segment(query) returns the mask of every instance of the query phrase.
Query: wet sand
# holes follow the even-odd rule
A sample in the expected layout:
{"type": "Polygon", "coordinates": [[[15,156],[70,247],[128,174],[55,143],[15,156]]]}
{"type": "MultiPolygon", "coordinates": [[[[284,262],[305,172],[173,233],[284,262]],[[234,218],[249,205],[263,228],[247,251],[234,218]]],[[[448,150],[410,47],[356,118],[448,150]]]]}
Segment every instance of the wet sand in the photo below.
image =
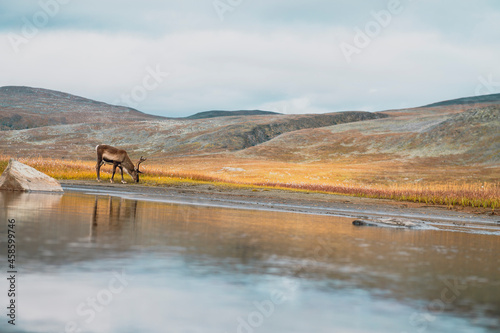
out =
{"type": "Polygon", "coordinates": [[[348,217],[353,219],[383,217],[396,217],[414,220],[462,231],[477,231],[486,230],[500,235],[500,216],[492,214],[491,209],[454,207],[452,210],[445,206],[430,205],[381,199],[374,199],[319,193],[300,192],[276,189],[262,189],[242,188],[227,186],[217,186],[210,184],[194,184],[184,183],[167,186],[146,186],[138,184],[128,184],[88,181],[65,180],[60,182],[65,191],[73,191],[116,196],[140,200],[169,202],[195,205],[229,207],[233,208],[267,210],[348,217]]]}

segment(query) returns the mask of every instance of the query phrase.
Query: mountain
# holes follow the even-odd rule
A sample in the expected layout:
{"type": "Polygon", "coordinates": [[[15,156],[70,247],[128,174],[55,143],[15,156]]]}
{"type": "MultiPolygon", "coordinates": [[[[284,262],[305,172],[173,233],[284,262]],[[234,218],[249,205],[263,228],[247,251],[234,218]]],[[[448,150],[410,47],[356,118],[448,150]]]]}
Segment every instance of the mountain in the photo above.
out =
{"type": "Polygon", "coordinates": [[[33,128],[37,127],[66,124],[89,123],[112,123],[118,121],[140,121],[158,119],[162,119],[162,117],[149,115],[128,107],[116,106],[96,101],[61,92],[46,89],[15,86],[0,87],[0,130],[33,128]]]}
{"type": "Polygon", "coordinates": [[[111,105],[55,91],[24,87],[0,87],[0,121],[3,125],[0,138],[0,155],[19,156],[39,156],[78,159],[94,159],[94,146],[104,143],[127,149],[131,154],[149,156],[151,161],[157,160],[170,165],[177,163],[184,171],[194,160],[201,161],[197,167],[203,167],[208,159],[223,166],[230,161],[257,161],[267,163],[284,163],[292,168],[293,163],[316,163],[344,165],[347,171],[355,164],[365,164],[368,171],[374,169],[377,164],[381,170],[404,170],[411,166],[420,170],[448,169],[454,166],[485,165],[480,173],[493,175],[500,160],[500,98],[499,94],[435,103],[430,106],[377,112],[354,111],[322,114],[280,114],[256,110],[235,112],[208,111],[185,118],[165,118],[148,115],[133,109],[111,105]]]}
{"type": "Polygon", "coordinates": [[[319,128],[338,124],[362,121],[387,117],[386,115],[367,112],[353,111],[349,112],[343,112],[323,114],[293,115],[284,115],[278,114],[272,115],[262,115],[254,117],[247,115],[241,116],[228,123],[228,119],[220,118],[215,118],[218,120],[210,130],[200,132],[191,138],[191,142],[196,142],[203,147],[209,147],[211,151],[218,150],[223,150],[236,151],[259,145],[283,134],[309,128],[319,128]]]}
{"type": "Polygon", "coordinates": [[[500,94],[492,94],[488,95],[483,95],[456,99],[444,101],[423,106],[427,108],[432,107],[442,106],[463,105],[467,105],[471,107],[475,105],[484,103],[491,104],[500,104],[500,94]]]}
{"type": "Polygon", "coordinates": [[[333,161],[342,161],[346,163],[371,163],[397,160],[411,162],[426,159],[446,158],[445,162],[458,165],[481,163],[500,163],[500,105],[490,105],[459,112],[439,113],[431,109],[423,109],[421,113],[393,112],[391,117],[310,129],[286,133],[264,143],[239,152],[238,156],[246,158],[256,158],[290,162],[333,161]]]}
{"type": "Polygon", "coordinates": [[[271,115],[249,116],[219,117],[207,119],[172,119],[132,122],[116,122],[108,124],[84,123],[42,127],[13,131],[3,131],[0,140],[0,154],[18,156],[37,154],[43,156],[94,159],[94,148],[97,144],[104,143],[132,150],[137,150],[144,154],[165,158],[184,156],[203,156],[227,152],[234,152],[264,143],[283,134],[303,129],[330,126],[335,124],[387,117],[386,115],[366,112],[343,112],[320,115],[271,115]]]}
{"type": "Polygon", "coordinates": [[[209,111],[200,112],[185,118],[190,119],[202,119],[219,117],[238,116],[243,116],[266,115],[276,115],[280,113],[270,111],[254,110],[248,110],[228,111],[213,110],[209,111]]]}

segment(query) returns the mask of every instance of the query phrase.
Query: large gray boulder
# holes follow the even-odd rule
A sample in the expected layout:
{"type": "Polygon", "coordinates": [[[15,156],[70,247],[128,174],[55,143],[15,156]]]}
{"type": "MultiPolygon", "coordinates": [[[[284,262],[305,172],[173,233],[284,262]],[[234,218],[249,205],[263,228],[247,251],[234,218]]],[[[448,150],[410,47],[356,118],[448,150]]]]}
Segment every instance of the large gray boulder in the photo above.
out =
{"type": "Polygon", "coordinates": [[[33,191],[56,192],[64,192],[59,182],[53,178],[46,175],[29,166],[10,158],[9,164],[0,177],[0,190],[21,191],[33,191]]]}

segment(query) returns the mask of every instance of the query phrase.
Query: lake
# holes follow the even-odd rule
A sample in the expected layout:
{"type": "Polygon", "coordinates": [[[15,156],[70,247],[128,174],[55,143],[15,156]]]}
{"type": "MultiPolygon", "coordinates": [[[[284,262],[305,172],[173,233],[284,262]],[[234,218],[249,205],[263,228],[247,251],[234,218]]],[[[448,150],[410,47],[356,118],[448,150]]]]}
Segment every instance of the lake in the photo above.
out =
{"type": "Polygon", "coordinates": [[[64,195],[49,194],[0,192],[2,263],[1,293],[3,298],[1,332],[146,332],[202,333],[302,332],[306,333],[337,332],[499,332],[500,326],[500,235],[486,232],[463,232],[445,229],[414,230],[353,226],[351,218],[256,210],[215,207],[130,199],[98,193],[83,193],[68,191],[64,195]],[[7,261],[8,221],[13,219],[16,245],[15,274],[15,297],[7,297],[10,285],[7,261]],[[15,326],[8,323],[10,298],[15,302],[15,326]]]}

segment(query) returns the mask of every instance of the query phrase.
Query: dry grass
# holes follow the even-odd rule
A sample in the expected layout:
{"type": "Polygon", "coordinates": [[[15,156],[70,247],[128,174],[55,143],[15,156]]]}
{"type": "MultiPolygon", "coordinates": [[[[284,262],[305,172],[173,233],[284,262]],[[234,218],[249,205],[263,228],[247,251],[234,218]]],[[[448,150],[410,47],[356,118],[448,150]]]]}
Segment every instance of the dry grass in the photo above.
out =
{"type": "MultiPolygon", "coordinates": [[[[169,160],[167,165],[158,160],[149,161],[143,167],[144,174],[141,178],[141,183],[152,186],[158,186],[179,183],[208,182],[221,185],[271,187],[305,191],[313,191],[374,198],[381,198],[440,205],[481,207],[494,209],[500,207],[500,183],[495,180],[499,168],[486,168],[480,171],[482,176],[472,177],[470,171],[463,167],[445,168],[441,172],[420,166],[413,166],[411,170],[392,164],[359,164],[349,165],[345,163],[333,164],[297,164],[256,160],[232,160],[222,157],[215,157],[169,160]]],[[[18,160],[57,179],[95,180],[95,162],[37,158],[27,158],[18,160]]],[[[111,167],[106,166],[101,169],[103,181],[110,177],[111,167]]],[[[8,156],[0,156],[0,172],[4,169],[8,162],[8,156]]],[[[119,180],[120,175],[115,175],[115,180],[119,180]]],[[[127,174],[127,180],[132,181],[127,174]]]]}
{"type": "Polygon", "coordinates": [[[500,183],[496,183],[492,184],[486,183],[461,184],[457,183],[439,184],[413,184],[375,185],[346,185],[344,184],[330,185],[295,184],[291,183],[283,184],[277,183],[264,185],[286,188],[296,188],[330,193],[350,195],[364,197],[389,199],[430,204],[453,206],[465,206],[489,208],[494,209],[500,207],[500,183]]]}

